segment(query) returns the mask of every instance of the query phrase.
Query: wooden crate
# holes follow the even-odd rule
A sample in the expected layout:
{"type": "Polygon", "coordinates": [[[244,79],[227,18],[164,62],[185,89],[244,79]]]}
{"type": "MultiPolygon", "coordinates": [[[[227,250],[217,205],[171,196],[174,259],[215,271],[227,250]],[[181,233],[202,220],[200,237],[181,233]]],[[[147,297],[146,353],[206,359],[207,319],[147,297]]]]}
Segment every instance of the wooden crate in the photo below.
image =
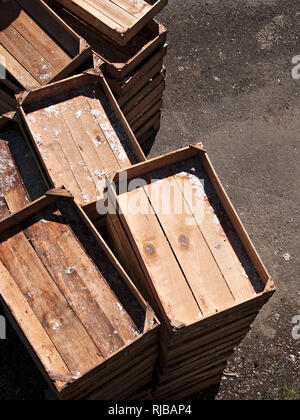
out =
{"type": "Polygon", "coordinates": [[[135,135],[139,143],[142,145],[146,142],[152,137],[156,135],[160,128],[161,122],[161,111],[159,111],[152,117],[139,129],[135,132],[135,135]]]}
{"type": "Polygon", "coordinates": [[[8,142],[1,139],[1,130],[0,133],[0,220],[3,220],[11,214],[20,210],[29,204],[30,198],[11,153],[8,142]]]}
{"type": "Polygon", "coordinates": [[[58,187],[64,185],[70,190],[79,204],[83,206],[88,215],[93,219],[97,218],[96,203],[102,197],[107,177],[111,179],[116,171],[146,159],[139,145],[101,73],[94,70],[26,93],[18,97],[21,106],[20,111],[25,122],[33,144],[39,157],[40,164],[47,176],[50,187],[58,187]]]}
{"type": "Polygon", "coordinates": [[[137,94],[130,103],[121,108],[130,126],[131,126],[137,121],[159,101],[163,98],[163,93],[165,89],[165,81],[163,80],[156,86],[150,82],[151,88],[149,86],[149,91],[145,90],[144,96],[137,94]]]}
{"type": "Polygon", "coordinates": [[[170,399],[188,396],[192,389],[196,392],[221,376],[227,361],[234,349],[245,336],[262,306],[274,294],[275,286],[254,247],[218,178],[201,144],[198,144],[134,166],[125,171],[117,173],[109,193],[111,202],[116,201],[116,214],[110,213],[107,217],[108,230],[112,246],[120,261],[155,309],[163,324],[160,346],[160,364],[157,374],[157,384],[154,395],[158,399],[170,399]],[[142,205],[145,210],[142,215],[138,210],[142,205]],[[132,207],[134,203],[138,206],[137,211],[132,207]]]}
{"type": "Polygon", "coordinates": [[[162,71],[163,67],[163,60],[167,52],[167,44],[153,53],[150,57],[125,78],[120,80],[113,78],[106,74],[107,81],[113,92],[122,105],[129,100],[144,87],[155,76],[162,71]]]}
{"type": "Polygon", "coordinates": [[[58,0],[56,1],[85,21],[93,27],[123,47],[139,32],[143,29],[148,22],[152,20],[167,3],[169,0],[117,0],[113,1],[109,0],[95,0],[91,1],[83,0],[58,0]]]}
{"type": "Polygon", "coordinates": [[[55,0],[46,0],[46,2],[56,14],[60,16],[64,21],[68,25],[80,36],[86,40],[94,52],[99,55],[105,64],[103,69],[113,78],[122,79],[132,72],[153,53],[165,43],[167,38],[167,29],[161,24],[152,19],[136,36],[123,47],[119,46],[113,41],[109,39],[102,33],[96,30],[82,20],[72,14],[55,0]]]}
{"type": "Polygon", "coordinates": [[[0,54],[5,58],[7,73],[7,82],[1,81],[14,89],[22,90],[35,88],[68,76],[78,68],[90,56],[90,49],[84,40],[74,32],[41,0],[8,0],[0,4],[0,54]]]}
{"type": "Polygon", "coordinates": [[[9,317],[47,381],[60,399],[123,399],[137,392],[152,381],[154,365],[157,356],[158,334],[158,323],[150,306],[146,303],[80,207],[75,203],[70,193],[64,189],[48,191],[46,195],[0,222],[0,293],[2,301],[9,317]]]}

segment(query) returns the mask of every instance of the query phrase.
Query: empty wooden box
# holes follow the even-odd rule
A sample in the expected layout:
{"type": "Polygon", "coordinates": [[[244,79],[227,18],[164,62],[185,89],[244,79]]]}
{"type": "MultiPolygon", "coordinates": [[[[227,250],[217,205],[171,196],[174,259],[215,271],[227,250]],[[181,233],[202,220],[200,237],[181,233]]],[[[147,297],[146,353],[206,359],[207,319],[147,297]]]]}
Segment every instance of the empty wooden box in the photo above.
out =
{"type": "Polygon", "coordinates": [[[95,0],[91,1],[83,0],[56,0],[73,13],[110,38],[120,45],[124,46],[150,21],[151,21],[167,3],[168,0],[95,0]]]}
{"type": "Polygon", "coordinates": [[[17,173],[18,175],[8,178],[9,182],[7,188],[12,187],[10,194],[10,198],[5,199],[7,205],[10,211],[13,212],[21,209],[24,204],[22,194],[19,196],[18,192],[25,188],[26,194],[32,201],[44,194],[48,190],[46,183],[36,162],[36,158],[32,150],[29,145],[29,140],[15,112],[0,116],[0,140],[3,145],[6,144],[7,155],[2,152],[2,168],[7,167],[15,168],[11,174],[17,173]],[[11,205],[14,201],[20,203],[20,208],[11,205]],[[13,180],[17,182],[15,187],[13,180]]]}
{"type": "Polygon", "coordinates": [[[219,380],[229,357],[248,331],[259,310],[275,291],[275,286],[264,266],[222,186],[202,146],[198,144],[139,164],[117,174],[109,191],[111,210],[107,217],[108,229],[116,255],[139,287],[148,298],[159,315],[164,327],[161,337],[160,364],[157,374],[157,384],[154,396],[158,399],[172,399],[183,398],[219,380]]]}
{"type": "Polygon", "coordinates": [[[167,44],[158,49],[142,63],[124,78],[120,80],[113,78],[108,75],[106,77],[108,84],[119,101],[122,97],[122,102],[126,101],[133,97],[138,91],[145,87],[146,84],[159,73],[163,70],[163,60],[167,53],[167,44]]]}
{"type": "Polygon", "coordinates": [[[167,30],[163,25],[153,20],[148,23],[138,34],[123,47],[119,46],[113,41],[109,39],[102,33],[96,30],[85,22],[77,17],[66,9],[55,0],[46,0],[46,2],[56,14],[60,16],[77,34],[85,39],[91,47],[94,52],[100,56],[104,63],[103,71],[108,73],[113,78],[120,79],[124,78],[133,71],[153,53],[166,42],[167,36],[167,30]]]}
{"type": "Polygon", "coordinates": [[[90,50],[85,41],[73,32],[42,0],[8,0],[0,3],[0,54],[5,62],[7,76],[1,83],[12,89],[14,93],[21,90],[34,88],[70,75],[90,56],[90,50]]]}
{"type": "Polygon", "coordinates": [[[72,193],[78,203],[82,206],[92,219],[97,218],[96,202],[102,198],[106,177],[111,178],[115,172],[132,164],[146,159],[139,145],[101,73],[95,70],[31,91],[19,96],[21,107],[20,111],[25,122],[33,144],[38,155],[40,164],[46,174],[50,187],[59,187],[64,184],[72,193]]]}
{"type": "Polygon", "coordinates": [[[56,394],[61,399],[123,399],[138,392],[152,381],[154,365],[157,356],[158,334],[158,324],[153,313],[86,216],[67,190],[50,190],[46,195],[0,222],[0,295],[8,316],[43,374],[56,394]]]}

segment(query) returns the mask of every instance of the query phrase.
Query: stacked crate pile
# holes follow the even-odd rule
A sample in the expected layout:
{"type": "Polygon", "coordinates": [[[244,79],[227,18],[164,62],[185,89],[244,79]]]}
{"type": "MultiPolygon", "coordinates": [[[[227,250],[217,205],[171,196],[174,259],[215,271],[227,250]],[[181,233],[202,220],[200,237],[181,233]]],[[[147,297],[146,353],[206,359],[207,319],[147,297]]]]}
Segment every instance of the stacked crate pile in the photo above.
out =
{"type": "Polygon", "coordinates": [[[167,51],[166,41],[167,31],[162,24],[153,19],[156,13],[165,5],[166,1],[151,2],[142,0],[137,1],[129,0],[122,0],[114,2],[100,0],[93,2],[94,8],[84,2],[53,0],[46,0],[47,3],[60,18],[91,46],[93,53],[93,60],[89,65],[102,66],[108,82],[135,135],[140,143],[144,142],[160,128],[161,110],[163,103],[163,94],[165,87],[165,75],[166,71],[163,65],[163,61],[167,51]],[[115,28],[111,31],[110,24],[115,28]],[[119,21],[119,27],[114,21],[119,21]],[[88,8],[85,11],[84,4],[88,8]],[[97,14],[98,19],[94,20],[97,14]]]}
{"type": "Polygon", "coordinates": [[[154,399],[182,399],[220,381],[227,362],[234,350],[249,331],[260,309],[275,291],[274,285],[228,198],[202,146],[198,144],[131,167],[126,172],[126,178],[131,187],[125,189],[124,180],[125,173],[117,173],[115,183],[109,191],[110,200],[118,212],[108,215],[108,228],[115,253],[160,316],[162,327],[159,358],[154,399]]]}

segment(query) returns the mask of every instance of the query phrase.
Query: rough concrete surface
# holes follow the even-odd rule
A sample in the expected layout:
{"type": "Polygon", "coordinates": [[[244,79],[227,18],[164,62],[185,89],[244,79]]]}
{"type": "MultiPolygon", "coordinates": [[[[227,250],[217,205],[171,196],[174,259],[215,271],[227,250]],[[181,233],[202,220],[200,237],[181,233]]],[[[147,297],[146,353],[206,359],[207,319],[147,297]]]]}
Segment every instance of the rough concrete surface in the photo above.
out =
{"type": "MultiPolygon", "coordinates": [[[[168,72],[162,126],[157,138],[146,146],[151,157],[199,141],[203,142],[220,177],[278,288],[278,292],[264,308],[253,326],[252,331],[237,350],[228,367],[229,376],[223,378],[221,385],[198,395],[194,399],[300,399],[300,340],[292,337],[293,317],[300,315],[299,276],[300,272],[299,235],[300,170],[299,165],[300,115],[300,80],[292,80],[292,57],[300,55],[299,28],[300,7],[299,0],[206,0],[169,0],[169,4],[159,18],[169,29],[169,52],[165,64],[168,72]]],[[[46,385],[9,325],[7,340],[0,342],[0,399],[43,399],[46,385]]]]}

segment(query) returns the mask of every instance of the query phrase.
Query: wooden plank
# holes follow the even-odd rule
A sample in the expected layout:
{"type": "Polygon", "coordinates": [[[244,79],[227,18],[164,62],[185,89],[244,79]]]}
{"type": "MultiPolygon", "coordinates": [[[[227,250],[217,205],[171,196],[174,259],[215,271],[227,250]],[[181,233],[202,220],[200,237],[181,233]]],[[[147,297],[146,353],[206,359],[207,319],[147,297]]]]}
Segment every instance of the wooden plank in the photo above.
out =
{"type": "Polygon", "coordinates": [[[210,250],[202,233],[198,227],[190,207],[186,205],[185,197],[187,193],[186,180],[184,180],[179,189],[179,183],[175,177],[165,177],[162,181],[153,183],[144,187],[146,193],[160,222],[161,227],[169,241],[177,260],[199,306],[202,312],[205,316],[216,313],[220,308],[233,306],[234,301],[233,297],[225,281],[219,268],[216,264],[210,250]]]}
{"type": "Polygon", "coordinates": [[[0,258],[20,289],[23,295],[27,300],[32,309],[55,345],[71,372],[80,372],[80,375],[93,368],[103,360],[96,346],[91,340],[83,326],[73,311],[70,305],[59,289],[56,285],[49,273],[22,232],[0,243],[0,258]]]}
{"type": "Polygon", "coordinates": [[[93,109],[95,104],[100,109],[100,113],[95,114],[94,117],[98,123],[105,137],[107,142],[110,146],[113,153],[114,154],[120,168],[130,166],[130,161],[124,149],[127,138],[125,138],[123,131],[121,126],[119,130],[116,124],[113,128],[111,119],[113,118],[112,114],[110,120],[104,108],[108,109],[108,104],[105,98],[103,90],[97,90],[97,99],[87,97],[87,100],[93,109]]]}
{"type": "Polygon", "coordinates": [[[51,36],[61,47],[64,50],[73,58],[80,54],[80,46],[81,40],[76,33],[67,26],[61,18],[57,15],[47,6],[43,0],[38,1],[26,0],[16,0],[21,6],[30,16],[36,23],[41,24],[44,30],[51,35],[51,36]]]}
{"type": "Polygon", "coordinates": [[[31,74],[37,82],[41,85],[50,81],[55,74],[55,69],[33,46],[16,30],[11,25],[1,30],[0,35],[0,41],[3,47],[10,51],[13,56],[17,59],[24,68],[29,69],[31,74]]]}
{"type": "Polygon", "coordinates": [[[65,138],[63,134],[70,138],[70,134],[65,130],[65,126],[59,106],[49,106],[41,110],[37,110],[27,115],[26,122],[33,140],[34,147],[38,152],[40,156],[40,160],[48,175],[53,187],[64,185],[71,190],[73,195],[77,198],[81,198],[82,191],[68,161],[65,150],[65,138]]]}
{"type": "MultiPolygon", "coordinates": [[[[160,73],[147,83],[145,87],[140,90],[135,96],[122,106],[121,107],[122,110],[124,114],[126,114],[131,110],[147,96],[152,92],[154,88],[155,88],[162,83],[165,89],[165,79],[162,73],[160,73]]],[[[119,98],[118,103],[121,102],[119,98]]]]}
{"type": "Polygon", "coordinates": [[[135,337],[136,327],[116,297],[104,281],[102,274],[95,265],[87,256],[68,226],[62,224],[57,220],[52,221],[47,219],[46,229],[42,221],[38,222],[26,229],[26,234],[43,263],[68,301],[72,303],[72,309],[77,315],[87,330],[89,335],[103,356],[107,357],[123,346],[127,342],[135,337]]]}
{"type": "Polygon", "coordinates": [[[7,72],[13,75],[18,82],[27,89],[31,89],[40,85],[38,81],[13,57],[13,55],[0,44],[0,53],[5,59],[7,72]]]}
{"type": "Polygon", "coordinates": [[[124,2],[124,0],[58,0],[59,3],[100,31],[120,45],[125,46],[166,4],[168,0],[157,0],[152,6],[146,1],[124,2]]]}
{"type": "Polygon", "coordinates": [[[21,10],[18,18],[13,21],[12,26],[15,30],[19,32],[33,47],[36,50],[41,54],[41,56],[57,70],[58,70],[68,65],[70,61],[70,56],[64,52],[51,37],[36,23],[30,18],[28,14],[21,10]]]}
{"type": "Polygon", "coordinates": [[[156,102],[157,101],[153,101],[153,106],[139,118],[136,122],[132,123],[131,127],[134,132],[140,128],[145,122],[155,114],[162,109],[163,104],[163,100],[158,98],[155,99],[160,99],[156,102]]]}
{"type": "Polygon", "coordinates": [[[151,208],[148,200],[144,192],[139,189],[119,196],[118,201],[122,215],[123,220],[126,224],[125,228],[134,245],[139,255],[143,267],[153,290],[159,300],[169,322],[173,320],[187,324],[194,322],[199,319],[200,311],[180,269],[165,237],[151,208]],[[130,208],[136,204],[142,209],[144,214],[136,214],[134,207],[130,208]],[[168,261],[168,265],[160,263],[163,261],[168,261]]]}
{"type": "Polygon", "coordinates": [[[132,124],[135,122],[157,102],[162,98],[165,87],[165,86],[164,82],[161,82],[158,86],[154,87],[147,95],[138,102],[128,111],[123,111],[125,115],[128,120],[132,124]]]}
{"type": "MultiPolygon", "coordinates": [[[[0,287],[0,294],[2,299],[12,315],[34,351],[37,355],[47,372],[59,372],[66,375],[70,374],[70,371],[53,343],[33,311],[26,298],[17,286],[12,277],[4,265],[2,261],[0,261],[0,274],[1,278],[0,287]]],[[[60,387],[63,385],[57,381],[56,386],[60,387]]]]}

